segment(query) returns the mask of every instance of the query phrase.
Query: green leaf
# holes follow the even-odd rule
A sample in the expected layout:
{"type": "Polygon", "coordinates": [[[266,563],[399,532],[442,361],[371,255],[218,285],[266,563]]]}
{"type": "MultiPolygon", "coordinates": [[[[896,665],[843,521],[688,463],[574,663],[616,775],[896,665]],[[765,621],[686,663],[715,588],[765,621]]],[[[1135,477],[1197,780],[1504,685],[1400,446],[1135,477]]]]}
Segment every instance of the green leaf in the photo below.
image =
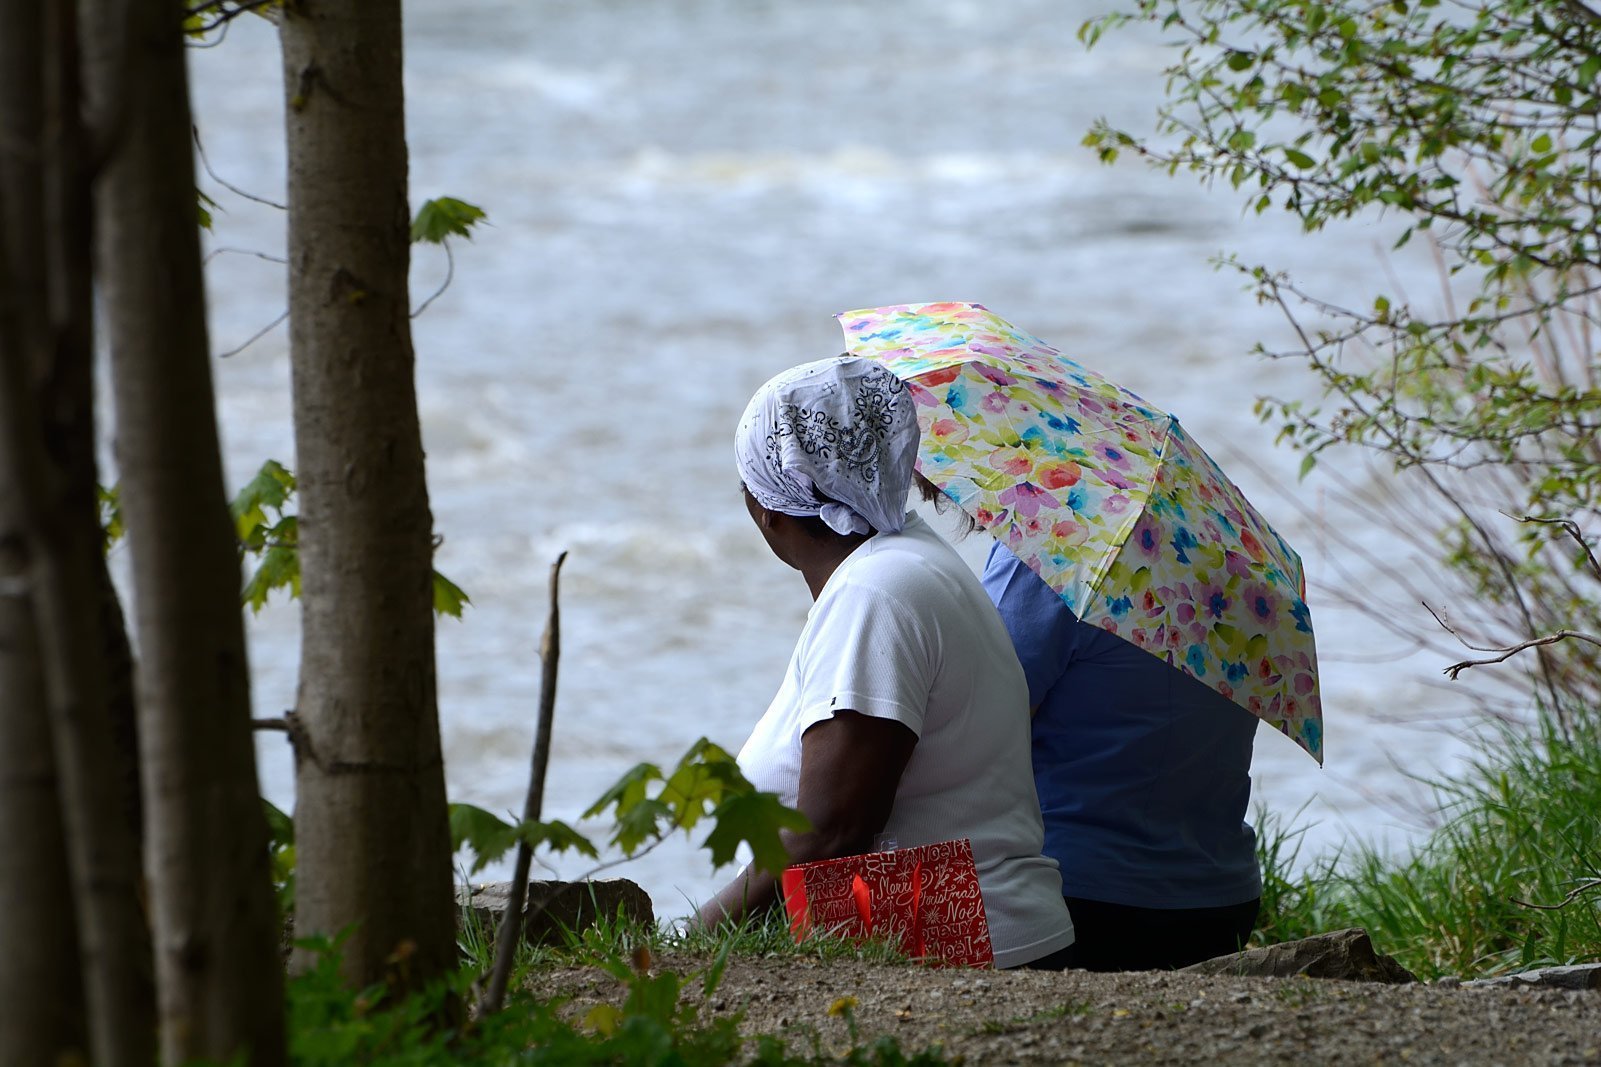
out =
{"type": "Polygon", "coordinates": [[[294,844],[294,827],[292,817],[262,797],[262,803],[266,820],[269,828],[269,839],[274,848],[294,844]]]}
{"type": "Polygon", "coordinates": [[[514,826],[485,809],[470,804],[454,803],[449,805],[449,822],[453,849],[468,848],[474,855],[474,862],[469,873],[475,873],[502,857],[523,842],[535,849],[543,847],[557,852],[576,851],[592,859],[598,858],[598,851],[589,839],[564,822],[557,820],[548,822],[524,821],[514,826]]]}
{"type": "Polygon", "coordinates": [[[499,858],[517,844],[518,830],[489,811],[470,804],[454,803],[448,806],[452,847],[456,850],[466,848],[473,852],[475,859],[470,873],[475,873],[499,858]]]}
{"type": "Polygon", "coordinates": [[[645,843],[665,836],[673,829],[674,814],[671,808],[654,798],[645,798],[625,808],[618,806],[616,826],[612,841],[625,855],[631,856],[645,843]]]}
{"type": "Polygon", "coordinates": [[[662,780],[663,776],[659,767],[650,763],[639,763],[624,773],[581,817],[586,819],[598,816],[609,807],[615,805],[621,810],[643,801],[650,782],[662,780]]]}
{"type": "Polygon", "coordinates": [[[410,232],[412,242],[443,243],[450,235],[470,239],[473,226],[486,219],[486,213],[476,206],[452,197],[441,197],[423,202],[412,223],[410,232]]]}
{"type": "Polygon", "coordinates": [[[803,834],[812,828],[805,814],[783,805],[774,793],[752,792],[728,797],[712,814],[716,825],[705,841],[714,865],[720,867],[733,861],[739,842],[748,843],[753,855],[753,865],[758,869],[778,875],[788,864],[789,858],[780,838],[781,829],[803,834]]]}
{"type": "Polygon", "coordinates": [[[255,475],[236,495],[229,506],[240,540],[248,540],[254,528],[268,524],[264,508],[282,509],[295,489],[295,476],[276,460],[267,459],[255,475]]]}
{"type": "Polygon", "coordinates": [[[1580,85],[1587,86],[1595,80],[1598,73],[1601,73],[1601,54],[1592,54],[1582,62],[1577,71],[1577,80],[1580,85]]]}
{"type": "Polygon", "coordinates": [[[636,975],[629,983],[629,993],[624,1003],[622,1011],[625,1017],[650,1019],[664,1027],[672,1026],[682,988],[682,977],[671,971],[664,971],[657,975],[636,975]]]}
{"type": "Polygon", "coordinates": [[[462,618],[464,607],[470,605],[470,598],[462,589],[436,570],[432,572],[433,608],[436,614],[445,615],[458,619],[462,618]]]}
{"type": "MultiPolygon", "coordinates": [[[[297,552],[293,545],[278,543],[266,548],[256,569],[242,591],[242,601],[257,613],[265,604],[271,592],[281,588],[288,588],[292,599],[300,595],[300,571],[297,552]]],[[[284,522],[294,522],[292,517],[284,522]]]]}
{"type": "Polygon", "coordinates": [[[740,772],[735,759],[726,750],[702,737],[691,747],[665,782],[658,799],[671,809],[675,828],[690,830],[705,812],[714,808],[730,793],[754,789],[740,772]]]}
{"type": "Polygon", "coordinates": [[[213,228],[213,209],[219,209],[217,202],[203,191],[197,188],[196,192],[197,204],[197,220],[200,228],[209,231],[213,228]]]}
{"type": "Polygon", "coordinates": [[[109,552],[111,548],[125,533],[125,526],[121,511],[120,500],[120,486],[115,484],[111,486],[97,485],[97,498],[100,521],[103,531],[102,552],[109,552]]]}
{"type": "Polygon", "coordinates": [[[1232,51],[1227,54],[1226,63],[1230,70],[1237,72],[1247,69],[1256,61],[1253,53],[1240,51],[1232,51]]]}
{"type": "Polygon", "coordinates": [[[1315,160],[1307,154],[1296,149],[1286,147],[1283,152],[1290,163],[1302,169],[1309,169],[1315,166],[1315,160]]]}
{"type": "Polygon", "coordinates": [[[1304,480],[1316,465],[1317,459],[1315,454],[1309,453],[1303,457],[1299,470],[1298,479],[1304,480]]]}
{"type": "Polygon", "coordinates": [[[547,822],[525,821],[518,828],[518,835],[533,848],[544,847],[555,852],[575,851],[592,859],[598,859],[598,851],[590,840],[566,823],[559,820],[552,820],[547,822]]]}

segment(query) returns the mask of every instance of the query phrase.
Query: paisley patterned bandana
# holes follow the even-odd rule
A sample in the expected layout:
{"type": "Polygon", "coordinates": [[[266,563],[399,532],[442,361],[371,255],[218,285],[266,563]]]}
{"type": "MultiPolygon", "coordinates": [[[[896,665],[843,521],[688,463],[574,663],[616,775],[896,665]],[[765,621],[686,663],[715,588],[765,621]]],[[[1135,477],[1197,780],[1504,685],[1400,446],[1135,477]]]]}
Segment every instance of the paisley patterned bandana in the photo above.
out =
{"type": "Polygon", "coordinates": [[[841,535],[901,530],[920,437],[914,404],[903,382],[877,363],[851,356],[841,356],[801,365],[776,376],[760,388],[746,408],[735,434],[736,460],[743,483],[763,508],[795,516],[816,516],[841,535]]]}

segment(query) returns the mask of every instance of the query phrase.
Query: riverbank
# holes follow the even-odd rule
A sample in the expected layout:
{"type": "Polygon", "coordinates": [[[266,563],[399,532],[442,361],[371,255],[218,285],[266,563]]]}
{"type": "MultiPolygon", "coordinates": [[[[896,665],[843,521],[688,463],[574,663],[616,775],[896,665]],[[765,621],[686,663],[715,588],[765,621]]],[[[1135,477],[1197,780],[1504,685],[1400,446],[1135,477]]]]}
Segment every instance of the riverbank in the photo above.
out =
{"type": "MultiPolygon", "coordinates": [[[[743,1012],[743,1033],[783,1035],[796,1052],[816,1044],[826,1055],[890,1035],[907,1054],[938,1044],[950,1060],[981,1064],[1027,1063],[1144,1064],[1370,1063],[1567,1065],[1601,1063],[1601,991],[1567,991],[1429,984],[1388,985],[1302,978],[1231,978],[1172,973],[1095,974],[940,970],[887,962],[773,957],[733,959],[704,1011],[708,1021],[743,1012]]],[[[626,991],[613,977],[597,967],[564,965],[534,971],[529,988],[539,997],[570,997],[566,1011],[581,1015],[599,1003],[621,1004],[626,991]]],[[[709,966],[705,958],[664,956],[652,966],[685,974],[709,966]]],[[[698,982],[684,996],[699,997],[698,982]]]]}

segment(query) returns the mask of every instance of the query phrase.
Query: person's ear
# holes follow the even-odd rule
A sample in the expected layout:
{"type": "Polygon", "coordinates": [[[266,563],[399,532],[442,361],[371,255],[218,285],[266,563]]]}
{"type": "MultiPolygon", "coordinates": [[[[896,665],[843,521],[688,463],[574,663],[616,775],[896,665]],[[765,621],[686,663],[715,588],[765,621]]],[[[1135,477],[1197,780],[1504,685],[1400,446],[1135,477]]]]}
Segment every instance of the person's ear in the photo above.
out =
{"type": "Polygon", "coordinates": [[[764,528],[771,528],[773,521],[773,512],[763,507],[760,512],[759,525],[764,528]]]}

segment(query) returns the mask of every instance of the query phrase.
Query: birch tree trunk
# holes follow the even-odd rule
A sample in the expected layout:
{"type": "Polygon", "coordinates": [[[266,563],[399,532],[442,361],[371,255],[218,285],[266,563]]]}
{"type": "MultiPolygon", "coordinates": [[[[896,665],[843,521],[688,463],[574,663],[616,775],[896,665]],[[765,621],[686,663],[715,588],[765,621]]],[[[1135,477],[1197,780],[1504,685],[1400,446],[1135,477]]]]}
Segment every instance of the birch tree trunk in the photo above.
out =
{"type": "Polygon", "coordinates": [[[290,321],[303,612],[296,812],[297,930],[330,935],[355,926],[344,948],[344,974],[357,986],[384,979],[411,985],[454,967],[455,944],[449,839],[436,704],[432,602],[432,527],[416,403],[408,292],[409,232],[400,0],[304,0],[285,7],[281,24],[287,99],[290,321]]]}
{"type": "MultiPolygon", "coordinates": [[[[118,786],[136,775],[127,752],[119,763],[109,710],[101,615],[106,576],[95,499],[88,224],[78,91],[78,54],[73,5],[8,0],[0,9],[0,105],[5,115],[0,135],[0,342],[0,478],[4,487],[8,574],[32,611],[24,619],[7,603],[6,734],[2,746],[19,792],[7,790],[5,848],[32,869],[33,887],[57,896],[34,911],[6,906],[7,919],[35,925],[5,937],[7,964],[38,985],[17,1002],[6,993],[6,1015],[32,1031],[21,1040],[82,1046],[80,1012],[87,1008],[89,1052],[102,1065],[148,1065],[154,1052],[148,935],[139,903],[137,814],[121,801],[118,786]],[[29,707],[42,695],[49,719],[32,718],[29,707]],[[72,983],[63,982],[57,967],[71,967],[72,983]],[[53,1012],[39,1000],[58,1000],[53,1012]],[[71,916],[58,913],[70,901],[71,916]]],[[[5,1062],[55,1062],[31,1057],[4,1055],[5,1062]]]]}
{"type": "Polygon", "coordinates": [[[96,113],[119,116],[111,151],[95,184],[100,278],[112,359],[122,506],[131,556],[140,665],[138,687],[146,828],[146,860],[154,932],[162,1059],[173,1064],[200,1059],[224,1063],[245,1052],[254,1067],[284,1062],[283,988],[277,912],[270,881],[268,835],[255,770],[236,534],[227,508],[215,415],[196,212],[189,98],[181,21],[184,7],[169,0],[90,0],[85,26],[93,57],[90,90],[96,113]]]}
{"type": "MultiPolygon", "coordinates": [[[[62,826],[44,677],[33,612],[26,517],[20,510],[26,494],[10,470],[0,468],[0,843],[0,961],[0,1064],[55,1063],[88,1056],[76,926],[62,826]]],[[[47,342],[44,232],[38,206],[43,196],[43,26],[38,6],[29,0],[0,1],[0,358],[8,381],[25,384],[27,368],[47,342]]]]}

